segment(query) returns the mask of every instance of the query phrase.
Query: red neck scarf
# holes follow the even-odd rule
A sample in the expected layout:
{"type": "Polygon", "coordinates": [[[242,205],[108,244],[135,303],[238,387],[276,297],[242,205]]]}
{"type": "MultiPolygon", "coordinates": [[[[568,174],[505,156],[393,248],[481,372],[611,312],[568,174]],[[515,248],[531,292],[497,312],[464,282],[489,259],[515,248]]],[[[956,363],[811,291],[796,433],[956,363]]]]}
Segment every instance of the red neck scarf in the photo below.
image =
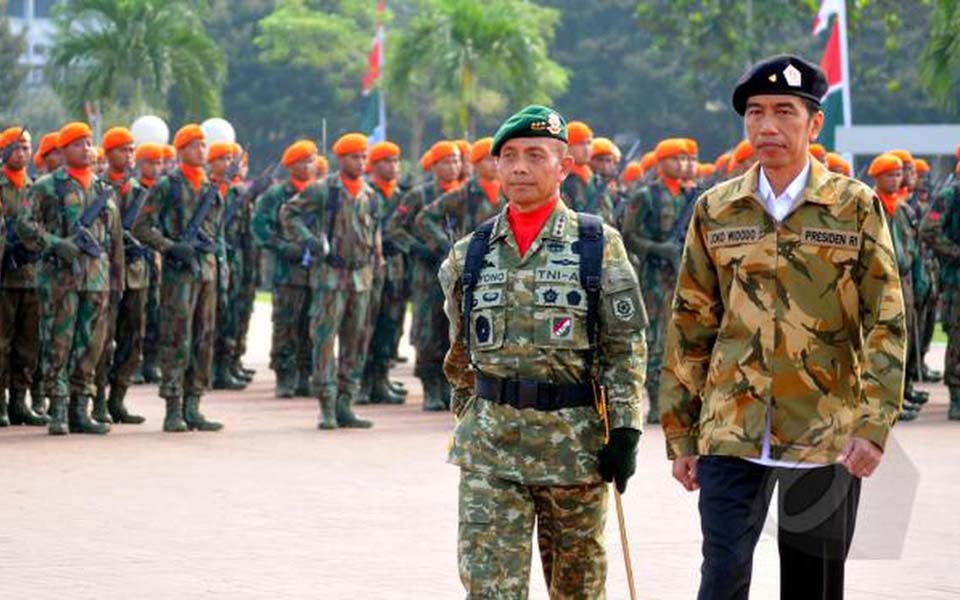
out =
{"type": "Polygon", "coordinates": [[[437,180],[437,185],[442,193],[447,193],[456,189],[460,187],[461,183],[459,180],[453,180],[446,182],[444,182],[437,180]]]}
{"type": "Polygon", "coordinates": [[[592,176],[592,171],[588,164],[575,164],[570,168],[570,173],[579,177],[584,184],[587,184],[592,176]]]}
{"type": "Polygon", "coordinates": [[[478,184],[484,192],[488,201],[489,201],[492,206],[497,206],[499,201],[500,181],[497,179],[490,180],[482,179],[478,179],[478,184]]]}
{"type": "Polygon", "coordinates": [[[218,177],[211,176],[210,181],[217,185],[220,196],[225,200],[227,196],[229,189],[229,184],[226,180],[222,180],[218,177]]]}
{"type": "Polygon", "coordinates": [[[383,180],[375,176],[373,179],[375,186],[381,191],[385,198],[391,199],[395,191],[397,183],[395,179],[389,181],[383,180]]]}
{"type": "Polygon", "coordinates": [[[94,175],[92,167],[81,167],[80,168],[68,167],[66,169],[67,174],[81,185],[82,189],[86,190],[90,188],[94,175]]]}
{"type": "Polygon", "coordinates": [[[156,180],[150,178],[142,177],[138,180],[142,187],[149,189],[154,185],[156,180]]]}
{"type": "Polygon", "coordinates": [[[347,177],[342,171],[340,174],[340,179],[344,187],[352,198],[356,198],[361,192],[363,184],[363,180],[360,178],[356,178],[352,179],[347,177]]]}
{"type": "Polygon", "coordinates": [[[507,207],[507,215],[509,226],[514,235],[521,257],[525,255],[555,208],[559,199],[555,198],[543,206],[528,212],[517,212],[512,205],[507,207]]]}
{"type": "Polygon", "coordinates": [[[297,193],[302,192],[308,185],[314,181],[315,179],[301,180],[291,177],[289,181],[291,186],[295,189],[297,193]]]}
{"type": "Polygon", "coordinates": [[[195,193],[199,191],[205,179],[205,174],[202,167],[196,167],[181,163],[179,168],[184,177],[188,182],[195,193]]]}
{"type": "Polygon", "coordinates": [[[661,176],[661,181],[666,188],[670,191],[671,195],[675,197],[680,193],[683,184],[682,180],[670,178],[665,176],[661,176]]]}
{"type": "Polygon", "coordinates": [[[18,170],[14,170],[5,165],[4,165],[2,169],[7,178],[12,184],[16,190],[22,189],[26,181],[26,169],[22,168],[18,170]]]}
{"type": "Polygon", "coordinates": [[[894,215],[897,206],[901,200],[897,193],[889,194],[876,190],[877,195],[880,199],[884,209],[888,216],[892,217],[894,215]]]}

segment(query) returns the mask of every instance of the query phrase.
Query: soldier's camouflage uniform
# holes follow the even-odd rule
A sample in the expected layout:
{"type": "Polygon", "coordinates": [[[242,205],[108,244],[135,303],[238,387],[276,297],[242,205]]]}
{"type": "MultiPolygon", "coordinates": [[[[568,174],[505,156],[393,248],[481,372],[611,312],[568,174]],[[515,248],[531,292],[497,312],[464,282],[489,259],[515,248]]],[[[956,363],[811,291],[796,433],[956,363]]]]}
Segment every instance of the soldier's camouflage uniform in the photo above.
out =
{"type": "MultiPolygon", "coordinates": [[[[935,251],[940,262],[940,279],[942,306],[941,322],[948,337],[945,361],[944,382],[951,390],[951,399],[960,392],[960,182],[941,191],[935,200],[933,208],[926,216],[923,226],[923,235],[929,242],[935,251]]],[[[956,410],[960,410],[960,398],[952,403],[958,405],[956,410]]]]}
{"type": "MultiPolygon", "coordinates": [[[[573,248],[578,239],[577,215],[560,201],[522,259],[503,210],[499,214],[474,294],[468,356],[462,333],[462,275],[470,237],[458,241],[440,270],[452,345],[443,369],[454,388],[453,410],[457,419],[448,461],[460,468],[459,571],[469,598],[526,598],[534,523],[538,526],[541,557],[551,598],[603,598],[606,569],[603,536],[608,491],[598,472],[597,454],[603,443],[604,427],[594,406],[572,407],[552,411],[522,410],[481,398],[474,393],[475,372],[501,379],[521,378],[559,383],[576,383],[589,381],[585,353],[589,346],[586,328],[587,294],[578,281],[580,255],[573,248]]],[[[637,280],[618,232],[605,226],[597,345],[593,375],[607,388],[610,428],[642,428],[641,392],[645,374],[645,313],[637,280]]]]}
{"type": "Polygon", "coordinates": [[[650,402],[650,412],[647,422],[655,422],[659,419],[658,394],[666,333],[671,311],[671,305],[677,279],[677,267],[682,249],[682,240],[678,240],[673,236],[678,220],[683,216],[686,206],[695,199],[695,191],[681,187],[679,193],[675,195],[661,182],[656,181],[640,187],[625,201],[621,229],[626,247],[639,258],[640,267],[638,274],[650,322],[647,332],[648,354],[646,387],[650,402]]]}
{"type": "MultiPolygon", "coordinates": [[[[165,259],[161,272],[160,340],[158,352],[162,377],[159,392],[164,399],[200,398],[210,384],[217,303],[218,262],[225,256],[222,226],[223,203],[218,194],[200,227],[201,232],[216,243],[217,253],[196,253],[200,272],[196,274],[189,268],[175,268],[165,259]]],[[[178,171],[159,180],[135,222],[133,229],[134,236],[163,256],[181,239],[200,206],[211,183],[205,179],[196,192],[183,175],[178,171]],[[175,203],[174,185],[179,187],[179,203],[175,203]]]]}
{"type": "Polygon", "coordinates": [[[41,309],[50,329],[44,343],[44,390],[50,398],[65,399],[71,394],[82,397],[91,397],[96,393],[95,372],[109,332],[109,308],[110,292],[124,290],[125,261],[120,216],[110,184],[94,176],[89,189],[85,189],[61,168],[38,180],[31,190],[31,203],[20,211],[17,222],[18,233],[28,246],[43,251],[44,255],[38,266],[37,278],[41,309]],[[71,236],[71,231],[87,208],[95,202],[98,195],[108,190],[110,195],[103,209],[88,229],[102,250],[101,256],[95,258],[81,251],[74,264],[68,264],[53,253],[51,247],[57,240],[71,236]],[[63,198],[58,197],[57,185],[64,191],[63,198]]]}
{"type": "Polygon", "coordinates": [[[906,388],[911,390],[913,381],[918,380],[920,371],[918,357],[921,326],[919,319],[918,304],[920,300],[926,297],[929,287],[920,248],[918,227],[919,221],[912,208],[905,200],[897,203],[893,216],[888,215],[888,222],[901,281],[905,312],[907,342],[906,371],[906,388]]]}
{"type": "Polygon", "coordinates": [[[576,174],[570,173],[561,187],[562,198],[569,204],[571,209],[575,211],[600,216],[607,225],[616,226],[616,209],[615,192],[611,187],[611,181],[597,173],[593,173],[586,183],[576,174]]]}
{"type": "Polygon", "coordinates": [[[366,358],[368,304],[372,286],[375,261],[380,253],[379,216],[373,190],[365,181],[357,196],[353,198],[343,184],[338,172],[333,172],[325,179],[314,182],[282,206],[280,220],[286,234],[302,242],[317,238],[315,231],[327,234],[331,253],[325,257],[318,257],[310,275],[310,282],[313,295],[310,312],[313,341],[313,388],[324,406],[329,407],[336,402],[339,422],[343,426],[343,417],[358,393],[366,358]],[[328,199],[333,188],[338,188],[339,208],[331,223],[328,199]],[[338,343],[338,357],[334,356],[334,341],[338,343]],[[308,217],[315,217],[315,225],[310,227],[308,217]]]}
{"type": "Polygon", "coordinates": [[[891,236],[879,201],[867,185],[831,172],[812,159],[808,181],[792,212],[778,225],[756,193],[759,168],[756,164],[742,176],[716,186],[698,199],[688,232],[668,335],[660,395],[662,420],[669,457],[712,454],[759,458],[770,411],[771,458],[783,461],[833,463],[853,435],[883,446],[901,408],[906,343],[903,300],[891,236]]]}
{"type": "Polygon", "coordinates": [[[279,382],[285,381],[287,386],[292,386],[297,377],[307,382],[312,372],[312,329],[310,325],[310,310],[312,295],[310,284],[310,267],[302,265],[303,245],[285,234],[280,223],[280,212],[282,205],[297,194],[296,188],[289,181],[273,185],[257,200],[252,222],[252,231],[257,244],[273,261],[272,278],[273,300],[272,323],[273,327],[270,360],[270,368],[275,371],[279,382]]]}

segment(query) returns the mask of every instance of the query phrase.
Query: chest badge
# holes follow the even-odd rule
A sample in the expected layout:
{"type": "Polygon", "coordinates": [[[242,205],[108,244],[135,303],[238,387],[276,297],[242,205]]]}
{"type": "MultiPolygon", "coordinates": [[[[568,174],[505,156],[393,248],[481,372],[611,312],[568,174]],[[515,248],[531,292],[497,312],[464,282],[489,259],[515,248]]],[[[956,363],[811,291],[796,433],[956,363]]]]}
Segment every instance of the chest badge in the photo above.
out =
{"type": "Polygon", "coordinates": [[[474,327],[478,344],[488,344],[492,335],[492,330],[490,320],[484,316],[480,316],[476,318],[474,327]]]}
{"type": "Polygon", "coordinates": [[[553,318],[551,325],[551,337],[555,339],[565,339],[571,337],[573,329],[573,324],[572,317],[567,316],[553,318]]]}
{"type": "Polygon", "coordinates": [[[633,299],[629,297],[625,297],[616,300],[613,307],[615,316],[622,321],[629,321],[636,315],[636,308],[633,299]]]}

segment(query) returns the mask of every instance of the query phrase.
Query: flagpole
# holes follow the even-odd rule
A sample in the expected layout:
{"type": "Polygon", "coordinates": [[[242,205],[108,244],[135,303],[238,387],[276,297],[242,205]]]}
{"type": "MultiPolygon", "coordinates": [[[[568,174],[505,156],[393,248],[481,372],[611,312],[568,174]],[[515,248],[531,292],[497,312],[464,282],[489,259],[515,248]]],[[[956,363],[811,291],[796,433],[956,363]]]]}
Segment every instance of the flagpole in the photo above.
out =
{"type": "Polygon", "coordinates": [[[378,119],[382,129],[382,134],[383,140],[387,140],[387,124],[385,98],[384,72],[385,56],[385,28],[382,22],[378,25],[378,35],[380,39],[380,55],[378,59],[380,68],[380,80],[378,102],[378,119]]]}
{"type": "Polygon", "coordinates": [[[842,56],[841,69],[844,84],[842,90],[842,100],[844,124],[847,128],[852,125],[851,90],[852,81],[850,77],[849,66],[849,58],[847,32],[846,2],[838,2],[838,24],[840,28],[840,43],[842,56]]]}

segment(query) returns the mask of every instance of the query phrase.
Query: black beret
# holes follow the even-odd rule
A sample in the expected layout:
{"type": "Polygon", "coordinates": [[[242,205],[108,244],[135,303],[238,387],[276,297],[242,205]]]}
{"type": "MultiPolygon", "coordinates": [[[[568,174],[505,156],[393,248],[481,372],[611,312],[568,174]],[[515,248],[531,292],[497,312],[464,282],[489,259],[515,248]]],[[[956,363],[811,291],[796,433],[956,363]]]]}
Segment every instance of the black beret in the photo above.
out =
{"type": "Polygon", "coordinates": [[[732,104],[738,114],[745,115],[748,97],[765,94],[792,95],[807,99],[819,104],[828,90],[827,78],[820,67],[794,55],[777,55],[762,60],[751,67],[741,76],[733,93],[732,104]]]}
{"type": "Polygon", "coordinates": [[[492,156],[498,156],[504,143],[514,138],[527,137],[548,137],[567,142],[567,122],[559,113],[548,107],[539,105],[529,105],[505,120],[493,137],[491,152],[492,156]]]}

